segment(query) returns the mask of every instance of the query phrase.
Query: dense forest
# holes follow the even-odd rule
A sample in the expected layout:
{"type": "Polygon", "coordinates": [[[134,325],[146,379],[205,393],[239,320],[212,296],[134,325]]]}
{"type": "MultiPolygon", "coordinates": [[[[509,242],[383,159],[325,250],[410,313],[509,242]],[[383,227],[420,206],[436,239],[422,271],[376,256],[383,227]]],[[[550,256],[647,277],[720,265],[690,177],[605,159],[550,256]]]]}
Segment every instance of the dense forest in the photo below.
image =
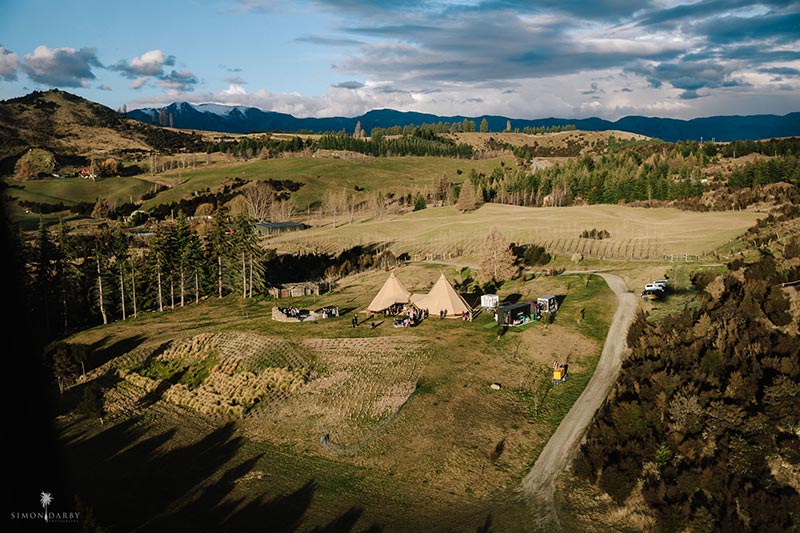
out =
{"type": "MultiPolygon", "coordinates": [[[[529,163],[522,159],[516,171],[509,167],[497,167],[490,175],[471,173],[470,178],[474,186],[479,187],[485,201],[531,206],[609,203],[648,201],[662,201],[698,197],[725,184],[725,178],[715,166],[721,164],[715,145],[692,142],[672,144],[666,143],[617,142],[610,138],[606,153],[599,156],[585,155],[544,168],[529,172],[529,163]]],[[[727,183],[733,190],[779,182],[800,185],[800,163],[794,154],[800,152],[800,138],[777,141],[755,142],[748,146],[755,152],[759,150],[770,151],[778,155],[767,160],[749,161],[738,166],[733,170],[727,183]]],[[[721,209],[732,209],[735,205],[722,205],[721,209]]]]}
{"type": "MultiPolygon", "coordinates": [[[[738,259],[729,265],[729,272],[717,278],[706,272],[697,272],[693,277],[698,299],[677,314],[655,321],[640,313],[627,335],[631,349],[610,398],[596,416],[575,464],[575,474],[597,485],[620,504],[634,491],[639,491],[657,519],[658,531],[791,531],[800,519],[800,497],[794,484],[780,473],[782,464],[797,469],[800,464],[800,339],[783,327],[792,323],[788,300],[780,283],[800,279],[800,247],[795,236],[784,244],[781,259],[763,248],[757,261],[747,264],[738,259]]],[[[789,209],[770,222],[798,216],[798,208],[789,209]]]]}

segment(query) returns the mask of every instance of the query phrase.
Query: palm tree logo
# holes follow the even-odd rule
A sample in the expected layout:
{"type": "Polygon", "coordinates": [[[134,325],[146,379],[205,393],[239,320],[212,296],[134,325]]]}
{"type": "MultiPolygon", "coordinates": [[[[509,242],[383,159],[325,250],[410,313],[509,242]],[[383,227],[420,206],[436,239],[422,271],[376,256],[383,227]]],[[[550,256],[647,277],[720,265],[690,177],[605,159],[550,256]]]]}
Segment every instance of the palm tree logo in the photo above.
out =
{"type": "Polygon", "coordinates": [[[52,503],[53,499],[52,495],[46,492],[42,492],[40,496],[40,503],[45,510],[44,519],[47,523],[48,519],[47,507],[52,503]]]}

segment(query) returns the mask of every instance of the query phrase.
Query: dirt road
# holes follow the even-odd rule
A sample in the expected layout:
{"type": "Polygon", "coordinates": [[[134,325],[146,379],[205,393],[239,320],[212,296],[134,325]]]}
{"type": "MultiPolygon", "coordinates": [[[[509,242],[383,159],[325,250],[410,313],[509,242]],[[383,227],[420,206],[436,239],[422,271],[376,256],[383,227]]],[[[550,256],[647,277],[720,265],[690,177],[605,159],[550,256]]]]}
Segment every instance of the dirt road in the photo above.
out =
{"type": "Polygon", "coordinates": [[[557,478],[568,466],[596,411],[602,404],[615,380],[621,365],[621,357],[626,347],[627,331],[634,318],[637,305],[637,297],[628,291],[622,279],[613,274],[599,273],[617,296],[618,302],[600,359],[589,383],[548,442],[531,470],[522,481],[523,496],[536,507],[537,531],[560,531],[560,527],[554,501],[555,482],[557,478]]]}

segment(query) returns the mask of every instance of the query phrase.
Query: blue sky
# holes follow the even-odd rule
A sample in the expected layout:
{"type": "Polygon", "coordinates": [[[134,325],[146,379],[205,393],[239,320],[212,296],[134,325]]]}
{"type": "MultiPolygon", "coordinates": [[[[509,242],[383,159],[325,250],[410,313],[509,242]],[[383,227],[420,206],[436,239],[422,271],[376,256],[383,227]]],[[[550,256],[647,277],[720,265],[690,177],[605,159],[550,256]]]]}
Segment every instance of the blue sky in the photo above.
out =
{"type": "Polygon", "coordinates": [[[653,1],[609,0],[412,0],[388,2],[377,0],[203,0],[114,2],[104,1],[4,0],[0,25],[0,99],[57,87],[115,108],[157,106],[175,101],[212,102],[252,106],[304,116],[354,116],[381,107],[445,114],[499,114],[519,118],[596,116],[613,120],[631,114],[679,118],[717,115],[800,112],[800,1],[766,0],[653,1]]]}

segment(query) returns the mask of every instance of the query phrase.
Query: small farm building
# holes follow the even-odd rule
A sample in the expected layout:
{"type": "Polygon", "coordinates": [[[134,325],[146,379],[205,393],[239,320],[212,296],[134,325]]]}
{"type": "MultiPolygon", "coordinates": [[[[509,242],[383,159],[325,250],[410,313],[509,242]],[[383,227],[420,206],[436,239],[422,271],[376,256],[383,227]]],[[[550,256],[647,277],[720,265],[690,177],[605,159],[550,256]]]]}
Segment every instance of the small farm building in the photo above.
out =
{"type": "Polygon", "coordinates": [[[288,232],[302,230],[310,227],[305,224],[294,222],[257,222],[255,224],[256,228],[260,235],[266,236],[275,235],[288,232]]]}
{"type": "Polygon", "coordinates": [[[309,296],[318,296],[327,291],[328,287],[326,283],[320,282],[299,282],[295,283],[287,283],[277,287],[270,288],[270,295],[276,298],[283,298],[309,296]]]}

